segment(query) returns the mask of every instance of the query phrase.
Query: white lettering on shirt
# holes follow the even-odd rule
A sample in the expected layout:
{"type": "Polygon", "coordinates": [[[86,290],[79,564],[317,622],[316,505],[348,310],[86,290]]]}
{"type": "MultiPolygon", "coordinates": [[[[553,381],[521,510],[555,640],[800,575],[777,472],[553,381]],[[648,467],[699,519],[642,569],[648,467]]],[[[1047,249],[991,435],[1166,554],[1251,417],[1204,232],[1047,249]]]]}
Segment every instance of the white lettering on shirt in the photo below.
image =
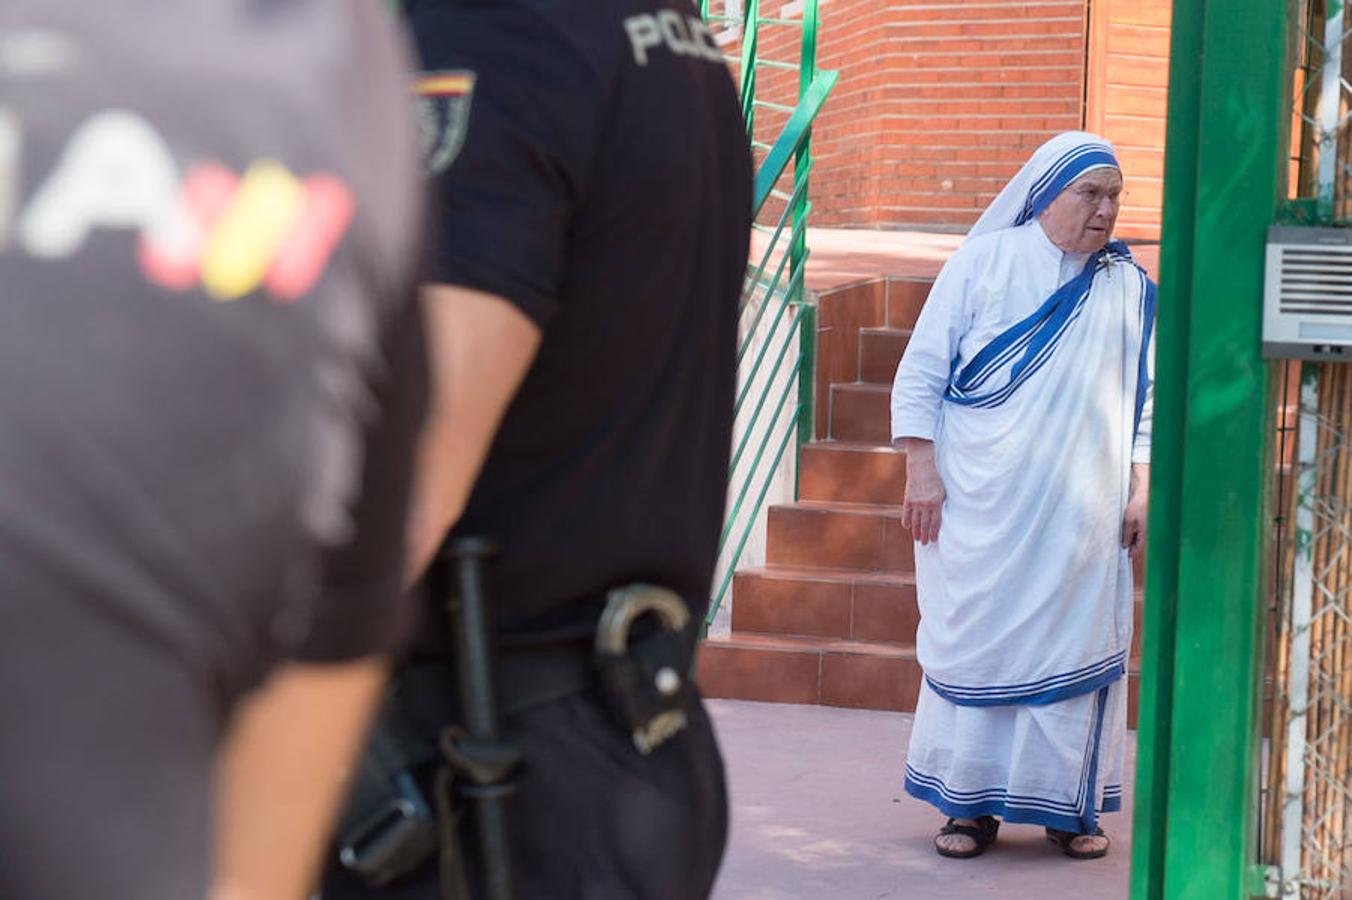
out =
{"type": "Polygon", "coordinates": [[[665,45],[673,55],[702,58],[714,62],[723,63],[723,56],[708,25],[697,16],[684,16],[673,10],[660,10],[656,15],[646,13],[628,17],[623,23],[630,40],[636,64],[646,66],[649,60],[648,50],[665,45]]]}
{"type": "Polygon", "coordinates": [[[33,256],[51,259],[67,257],[78,251],[93,227],[139,229],[152,234],[172,230],[181,177],[172,154],[154,129],[138,115],[122,110],[110,110],[95,115],[76,130],[55,169],[33,197],[18,224],[18,241],[33,256]]]}
{"type": "Polygon", "coordinates": [[[673,10],[666,9],[660,11],[657,15],[664,41],[671,51],[677,55],[691,55],[695,49],[686,38],[686,33],[681,15],[673,10]]]}
{"type": "Polygon", "coordinates": [[[624,26],[629,36],[636,63],[641,66],[646,66],[648,61],[647,50],[659,46],[661,42],[661,34],[655,18],[649,14],[642,14],[629,17],[624,22],[624,26]]]}
{"type": "Polygon", "coordinates": [[[723,54],[710,27],[701,18],[691,18],[690,23],[691,43],[699,54],[712,62],[724,62],[723,54]]]}

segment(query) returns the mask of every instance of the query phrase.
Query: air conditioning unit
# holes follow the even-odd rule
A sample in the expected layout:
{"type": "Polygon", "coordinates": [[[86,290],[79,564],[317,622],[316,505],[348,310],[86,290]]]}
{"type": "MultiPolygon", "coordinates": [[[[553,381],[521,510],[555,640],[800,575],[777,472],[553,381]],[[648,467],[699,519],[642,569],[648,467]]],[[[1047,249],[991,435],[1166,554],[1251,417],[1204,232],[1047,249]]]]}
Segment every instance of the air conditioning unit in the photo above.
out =
{"type": "Polygon", "coordinates": [[[1268,232],[1263,321],[1263,356],[1271,358],[1295,358],[1352,361],[1352,229],[1287,226],[1271,226],[1268,232]]]}

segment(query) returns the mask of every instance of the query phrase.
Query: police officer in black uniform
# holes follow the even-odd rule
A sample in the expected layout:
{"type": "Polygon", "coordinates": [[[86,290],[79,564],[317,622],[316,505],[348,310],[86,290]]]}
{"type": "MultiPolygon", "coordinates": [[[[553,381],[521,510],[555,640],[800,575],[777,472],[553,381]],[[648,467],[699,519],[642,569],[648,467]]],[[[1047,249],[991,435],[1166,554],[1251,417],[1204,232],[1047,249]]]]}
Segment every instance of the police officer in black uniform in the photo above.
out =
{"type": "MultiPolygon", "coordinates": [[[[726,840],[726,801],[720,756],[704,706],[686,684],[695,634],[707,606],[724,506],[733,412],[738,303],[748,253],[752,173],[746,135],[729,71],[709,30],[683,0],[415,0],[405,4],[422,60],[421,93],[437,235],[427,306],[435,397],[422,456],[413,544],[419,568],[446,535],[490,538],[500,550],[489,564],[489,602],[507,733],[523,761],[512,777],[511,854],[517,896],[531,898],[700,898],[710,892],[726,840]],[[624,716],[624,692],[598,661],[598,628],[626,648],[658,648],[639,661],[638,706],[675,697],[676,714],[624,716]]],[[[383,871],[363,859],[393,859],[389,811],[431,806],[441,784],[414,765],[425,795],[421,801],[374,808],[327,872],[324,899],[434,900],[446,888],[447,854],[461,854],[471,895],[485,897],[472,800],[464,805],[458,850],[442,836],[441,861],[383,871]]],[[[454,695],[450,630],[442,601],[456,589],[437,582],[434,565],[429,622],[395,686],[408,722],[427,739],[456,715],[428,711],[454,695]]]]}

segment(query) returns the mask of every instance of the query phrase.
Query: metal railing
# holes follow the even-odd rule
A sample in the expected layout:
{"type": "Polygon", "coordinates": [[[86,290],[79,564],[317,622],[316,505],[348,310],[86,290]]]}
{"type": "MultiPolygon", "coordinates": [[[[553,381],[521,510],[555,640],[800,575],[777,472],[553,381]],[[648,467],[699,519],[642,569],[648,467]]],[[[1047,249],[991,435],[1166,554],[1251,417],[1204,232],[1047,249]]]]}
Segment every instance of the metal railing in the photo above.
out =
{"type": "Polygon", "coordinates": [[[811,206],[807,193],[812,164],[810,148],[812,124],[837,80],[837,73],[816,68],[817,1],[803,0],[799,19],[763,17],[759,0],[746,0],[740,17],[710,13],[708,0],[702,0],[701,11],[706,20],[738,43],[737,52],[726,57],[736,68],[747,132],[758,164],[754,185],[755,242],[742,297],[735,426],[729,484],[729,505],[719,545],[719,570],[705,626],[712,624],[726,597],[749,541],[763,523],[766,501],[776,485],[796,491],[796,471],[790,482],[788,470],[797,460],[789,451],[813,437],[813,362],[815,355],[816,310],[803,282],[808,255],[806,232],[811,206]],[[797,62],[769,58],[762,53],[762,28],[801,29],[797,62]],[[796,84],[785,84],[781,73],[798,75],[796,84]],[[760,138],[778,126],[778,134],[771,142],[760,138]],[[792,92],[792,96],[775,96],[773,89],[792,92]]]}

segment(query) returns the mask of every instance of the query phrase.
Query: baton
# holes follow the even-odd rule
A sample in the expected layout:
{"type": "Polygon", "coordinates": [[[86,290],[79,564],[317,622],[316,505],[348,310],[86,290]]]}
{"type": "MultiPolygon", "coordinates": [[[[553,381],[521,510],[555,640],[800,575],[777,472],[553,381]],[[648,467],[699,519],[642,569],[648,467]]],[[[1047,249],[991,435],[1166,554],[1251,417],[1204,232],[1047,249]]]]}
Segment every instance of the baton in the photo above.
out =
{"type": "Polygon", "coordinates": [[[511,853],[508,803],[515,789],[512,777],[519,761],[519,751],[504,740],[494,681],[494,666],[485,573],[485,561],[497,552],[496,544],[484,538],[468,537],[452,541],[445,550],[454,568],[455,589],[447,602],[455,646],[461,707],[464,720],[465,739],[449,734],[443,738],[444,751],[456,753],[466,765],[469,783],[461,782],[460,794],[473,801],[483,867],[484,886],[488,900],[515,900],[515,891],[511,853]]]}

